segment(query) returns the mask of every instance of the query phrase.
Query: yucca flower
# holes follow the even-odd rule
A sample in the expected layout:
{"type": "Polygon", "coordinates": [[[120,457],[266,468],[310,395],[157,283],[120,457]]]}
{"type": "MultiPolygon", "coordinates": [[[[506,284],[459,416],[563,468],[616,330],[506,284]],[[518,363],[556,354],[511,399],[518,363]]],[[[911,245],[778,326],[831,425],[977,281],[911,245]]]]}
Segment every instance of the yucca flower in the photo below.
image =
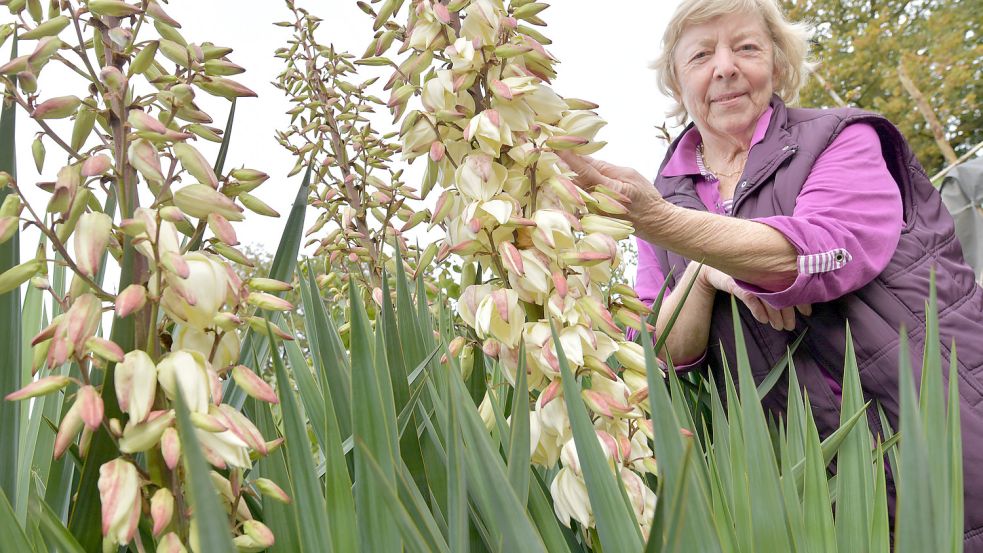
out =
{"type": "Polygon", "coordinates": [[[100,468],[98,485],[102,507],[102,533],[106,541],[112,544],[125,545],[133,539],[141,513],[140,498],[140,480],[135,466],[121,457],[103,464],[100,468]]]}

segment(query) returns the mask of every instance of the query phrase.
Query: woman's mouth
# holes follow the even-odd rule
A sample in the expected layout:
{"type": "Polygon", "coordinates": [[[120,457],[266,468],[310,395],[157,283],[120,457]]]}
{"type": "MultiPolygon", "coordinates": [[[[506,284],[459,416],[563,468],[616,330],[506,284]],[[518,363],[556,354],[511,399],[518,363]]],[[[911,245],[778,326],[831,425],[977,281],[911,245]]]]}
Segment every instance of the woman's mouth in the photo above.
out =
{"type": "Polygon", "coordinates": [[[744,93],[732,93],[718,96],[712,99],[711,102],[712,103],[720,105],[725,106],[735,103],[746,94],[744,93]]]}

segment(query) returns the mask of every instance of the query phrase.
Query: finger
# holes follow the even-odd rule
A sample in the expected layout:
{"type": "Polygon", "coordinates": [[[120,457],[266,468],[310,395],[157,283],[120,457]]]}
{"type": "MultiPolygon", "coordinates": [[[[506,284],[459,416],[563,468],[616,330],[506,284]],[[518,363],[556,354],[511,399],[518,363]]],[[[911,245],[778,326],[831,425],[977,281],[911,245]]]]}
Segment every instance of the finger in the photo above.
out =
{"type": "Polygon", "coordinates": [[[780,311],[784,325],[783,326],[784,330],[789,331],[794,330],[795,326],[795,309],[792,307],[782,308],[780,311]]]}
{"type": "Polygon", "coordinates": [[[784,324],[781,313],[780,311],[772,307],[766,303],[762,302],[764,304],[766,312],[769,318],[769,322],[773,329],[780,331],[784,329],[784,324]]]}
{"type": "Polygon", "coordinates": [[[812,312],[812,308],[811,304],[802,304],[795,307],[802,315],[807,316],[811,316],[812,312]]]}
{"type": "Polygon", "coordinates": [[[746,293],[738,293],[740,294],[735,294],[748,308],[755,320],[762,324],[769,324],[769,318],[763,305],[758,298],[746,293]]]}
{"type": "Polygon", "coordinates": [[[555,152],[558,156],[576,175],[573,180],[579,186],[588,190],[599,184],[607,186],[616,190],[620,190],[622,186],[620,182],[610,178],[601,173],[594,164],[601,164],[608,165],[603,162],[567,151],[559,150],[555,152]]]}

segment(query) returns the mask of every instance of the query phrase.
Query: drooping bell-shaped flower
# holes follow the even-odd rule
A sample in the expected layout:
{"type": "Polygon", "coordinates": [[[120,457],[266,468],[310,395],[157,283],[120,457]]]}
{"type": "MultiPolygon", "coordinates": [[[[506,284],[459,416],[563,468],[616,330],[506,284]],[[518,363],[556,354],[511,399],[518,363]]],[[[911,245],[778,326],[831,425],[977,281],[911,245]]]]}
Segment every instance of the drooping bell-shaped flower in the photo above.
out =
{"type": "Polygon", "coordinates": [[[475,329],[480,338],[492,337],[509,347],[516,347],[520,339],[525,318],[525,314],[518,304],[518,294],[512,289],[499,289],[494,291],[489,295],[481,300],[475,313],[475,329]]]}
{"type": "Polygon", "coordinates": [[[118,364],[115,369],[114,383],[117,397],[120,408],[130,416],[130,420],[134,422],[142,422],[146,419],[152,408],[157,386],[157,369],[150,356],[142,350],[134,350],[126,354],[122,363],[118,364]]]}
{"type": "Polygon", "coordinates": [[[175,351],[163,357],[157,365],[158,381],[168,399],[175,401],[179,386],[189,410],[193,412],[207,413],[211,399],[211,384],[208,372],[208,364],[203,355],[197,352],[181,351],[175,351]]]}
{"type": "Polygon", "coordinates": [[[218,336],[216,332],[200,330],[194,327],[182,325],[176,325],[173,335],[174,339],[172,349],[177,350],[195,351],[208,358],[214,350],[214,354],[210,361],[213,367],[220,369],[230,366],[238,361],[241,342],[236,330],[223,332],[216,347],[215,341],[218,336]]]}
{"type": "Polygon", "coordinates": [[[102,509],[102,533],[106,541],[114,544],[125,545],[131,541],[135,533],[141,512],[140,489],[140,480],[136,467],[122,458],[117,458],[100,466],[98,485],[102,509]]]}
{"type": "Polygon", "coordinates": [[[227,273],[222,263],[204,253],[193,252],[183,256],[188,268],[188,278],[181,279],[180,285],[184,294],[180,294],[168,286],[162,294],[161,307],[176,322],[202,330],[213,325],[213,320],[225,303],[229,294],[229,282],[227,273]]]}

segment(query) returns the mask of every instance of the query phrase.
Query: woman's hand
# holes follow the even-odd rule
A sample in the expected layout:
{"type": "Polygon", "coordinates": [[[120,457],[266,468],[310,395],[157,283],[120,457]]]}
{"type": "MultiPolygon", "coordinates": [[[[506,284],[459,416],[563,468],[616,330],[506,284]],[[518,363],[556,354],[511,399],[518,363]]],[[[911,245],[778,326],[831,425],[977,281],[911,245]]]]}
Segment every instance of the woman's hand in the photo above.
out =
{"type": "Polygon", "coordinates": [[[812,315],[811,305],[808,304],[780,309],[776,309],[746,290],[737,285],[732,277],[714,268],[704,265],[701,269],[698,278],[702,284],[710,288],[732,294],[746,305],[756,320],[763,324],[769,324],[776,330],[792,331],[795,327],[795,309],[806,316],[812,315]]]}
{"type": "Polygon", "coordinates": [[[614,165],[588,156],[579,155],[569,151],[560,150],[555,152],[577,175],[572,181],[584,190],[591,191],[595,186],[603,185],[630,199],[630,205],[625,206],[630,210],[626,218],[633,220],[632,215],[645,213],[649,207],[662,200],[661,196],[650,181],[633,169],[614,165]]]}

